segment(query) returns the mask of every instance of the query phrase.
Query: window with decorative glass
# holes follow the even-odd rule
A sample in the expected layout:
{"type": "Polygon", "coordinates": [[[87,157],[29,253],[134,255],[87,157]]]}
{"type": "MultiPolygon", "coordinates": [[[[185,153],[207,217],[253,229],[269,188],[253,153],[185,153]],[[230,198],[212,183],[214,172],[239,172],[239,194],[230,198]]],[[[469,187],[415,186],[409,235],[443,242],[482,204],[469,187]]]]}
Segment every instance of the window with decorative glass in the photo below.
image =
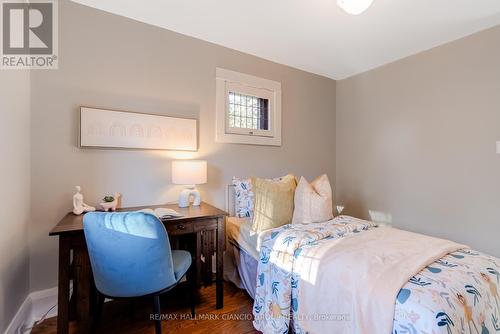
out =
{"type": "Polygon", "coordinates": [[[218,142],[226,142],[265,145],[281,145],[281,112],[280,105],[281,93],[280,84],[276,82],[239,73],[226,70],[218,69],[217,86],[217,133],[216,138],[218,142]],[[219,74],[224,75],[221,79],[219,74]]]}
{"type": "Polygon", "coordinates": [[[227,112],[226,133],[243,134],[261,136],[272,136],[271,126],[273,121],[273,115],[269,112],[272,108],[272,99],[271,92],[264,89],[246,86],[236,83],[227,83],[227,112]]]}
{"type": "Polygon", "coordinates": [[[250,130],[269,130],[269,109],[268,111],[269,100],[262,98],[230,91],[228,95],[229,101],[229,110],[228,115],[229,119],[228,126],[229,129],[244,129],[253,132],[250,130]]]}

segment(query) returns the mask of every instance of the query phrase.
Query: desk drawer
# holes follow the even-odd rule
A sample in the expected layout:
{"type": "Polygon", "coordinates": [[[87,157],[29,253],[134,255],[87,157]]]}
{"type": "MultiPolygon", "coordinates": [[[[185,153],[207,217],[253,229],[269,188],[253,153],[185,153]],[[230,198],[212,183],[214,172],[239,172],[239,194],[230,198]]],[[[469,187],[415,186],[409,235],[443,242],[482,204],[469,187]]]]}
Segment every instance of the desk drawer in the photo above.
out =
{"type": "Polygon", "coordinates": [[[193,223],[189,222],[185,223],[172,223],[166,224],[166,228],[168,233],[171,235],[176,235],[180,234],[193,233],[194,231],[193,227],[193,223]]]}
{"type": "Polygon", "coordinates": [[[194,224],[193,225],[194,232],[205,231],[209,231],[216,230],[218,226],[218,224],[217,219],[209,219],[205,220],[199,221],[194,224]]]}

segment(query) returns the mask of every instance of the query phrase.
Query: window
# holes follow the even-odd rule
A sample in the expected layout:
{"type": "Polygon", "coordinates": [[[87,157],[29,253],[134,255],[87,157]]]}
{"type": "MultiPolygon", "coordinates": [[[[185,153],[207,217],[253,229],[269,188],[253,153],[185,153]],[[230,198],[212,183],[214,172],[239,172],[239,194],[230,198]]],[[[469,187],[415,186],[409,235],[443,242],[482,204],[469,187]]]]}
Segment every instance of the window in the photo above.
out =
{"type": "Polygon", "coordinates": [[[269,104],[269,100],[262,98],[249,95],[245,95],[235,92],[229,91],[229,109],[228,113],[229,119],[229,127],[230,131],[234,131],[233,129],[265,130],[269,130],[269,112],[268,108],[269,104]]]}
{"type": "Polygon", "coordinates": [[[273,100],[272,92],[266,89],[259,88],[243,85],[239,83],[227,82],[225,96],[226,100],[226,111],[225,109],[226,119],[225,132],[228,134],[235,134],[251,136],[273,137],[272,124],[275,118],[272,114],[273,100]]]}
{"type": "Polygon", "coordinates": [[[224,143],[236,143],[281,146],[281,84],[273,81],[217,68],[217,94],[216,141],[224,143]]]}

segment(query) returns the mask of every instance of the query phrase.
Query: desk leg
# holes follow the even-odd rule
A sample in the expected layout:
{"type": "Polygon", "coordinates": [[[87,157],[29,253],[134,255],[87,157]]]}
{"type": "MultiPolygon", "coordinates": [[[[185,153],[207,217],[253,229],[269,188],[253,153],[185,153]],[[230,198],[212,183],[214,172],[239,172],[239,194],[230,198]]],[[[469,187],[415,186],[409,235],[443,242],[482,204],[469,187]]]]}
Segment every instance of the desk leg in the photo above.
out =
{"type": "Polygon", "coordinates": [[[76,286],[75,290],[77,299],[76,298],[77,317],[78,325],[82,332],[88,332],[90,327],[90,295],[91,287],[90,283],[91,279],[91,271],[90,262],[87,250],[85,247],[79,247],[74,250],[74,257],[76,272],[75,274],[76,286]]]}
{"type": "Polygon", "coordinates": [[[225,242],[224,227],[224,218],[218,218],[217,230],[216,253],[216,267],[217,265],[216,272],[216,309],[220,309],[223,308],[223,254],[225,242]]]}
{"type": "Polygon", "coordinates": [[[202,233],[201,231],[197,233],[196,234],[196,276],[195,278],[197,287],[201,286],[202,277],[201,273],[202,263],[201,259],[202,249],[202,233]]]}
{"type": "Polygon", "coordinates": [[[59,238],[59,258],[58,281],[58,305],[57,328],[57,334],[67,334],[69,330],[69,288],[70,290],[69,282],[70,260],[70,247],[68,238],[61,236],[59,238]]]}

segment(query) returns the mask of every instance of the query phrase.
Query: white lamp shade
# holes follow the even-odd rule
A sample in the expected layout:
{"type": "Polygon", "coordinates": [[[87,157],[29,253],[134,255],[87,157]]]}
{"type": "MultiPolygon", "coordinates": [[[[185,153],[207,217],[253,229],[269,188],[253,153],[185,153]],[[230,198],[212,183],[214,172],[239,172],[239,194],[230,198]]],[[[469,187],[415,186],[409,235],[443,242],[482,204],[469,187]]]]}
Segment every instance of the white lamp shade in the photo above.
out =
{"type": "Polygon", "coordinates": [[[172,163],[172,180],[173,184],[186,185],[190,185],[203,184],[207,182],[207,162],[200,160],[174,160],[172,163]]]}

